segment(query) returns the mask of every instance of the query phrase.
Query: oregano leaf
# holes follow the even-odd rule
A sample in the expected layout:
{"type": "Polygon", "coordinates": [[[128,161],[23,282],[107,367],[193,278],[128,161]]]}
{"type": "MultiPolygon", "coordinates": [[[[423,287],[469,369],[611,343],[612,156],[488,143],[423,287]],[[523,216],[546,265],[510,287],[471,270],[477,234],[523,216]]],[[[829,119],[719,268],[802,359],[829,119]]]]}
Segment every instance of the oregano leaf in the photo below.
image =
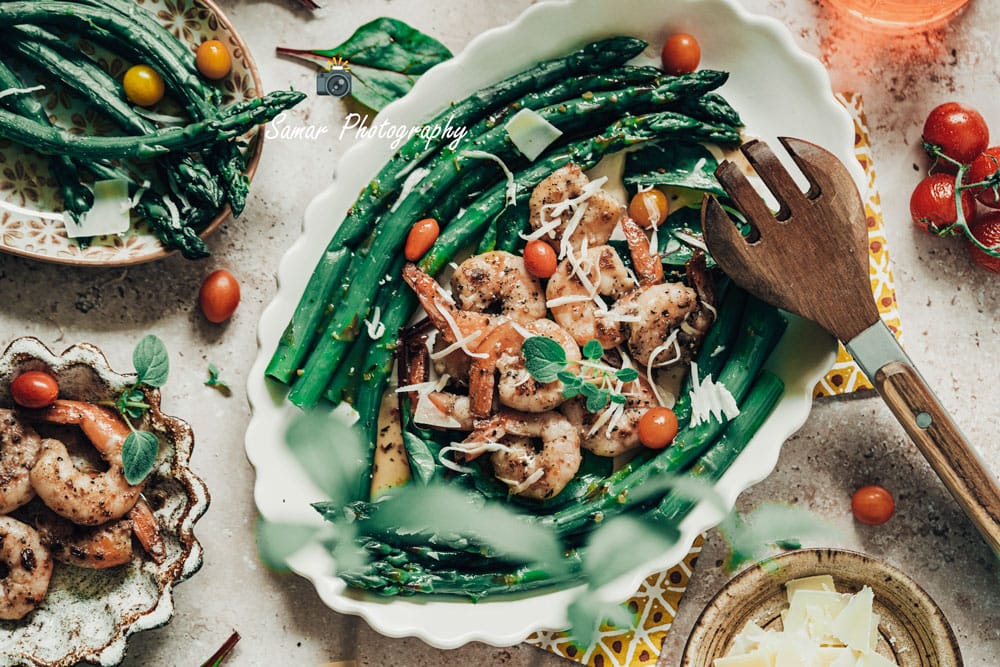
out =
{"type": "Polygon", "coordinates": [[[134,485],[144,480],[152,470],[157,456],[159,444],[157,437],[152,433],[145,431],[133,431],[126,438],[122,446],[122,459],[124,476],[129,484],[134,485]]]}
{"type": "Polygon", "coordinates": [[[606,390],[598,389],[596,394],[587,397],[586,408],[592,413],[596,413],[606,407],[611,393],[606,390]]]}
{"type": "Polygon", "coordinates": [[[151,387],[157,388],[162,386],[166,383],[169,372],[169,356],[163,341],[153,334],[147,334],[139,342],[133,352],[133,364],[137,374],[136,384],[144,384],[151,387]]]}
{"type": "Polygon", "coordinates": [[[584,357],[589,360],[598,360],[602,358],[604,354],[604,349],[600,342],[592,338],[591,340],[587,341],[583,347],[582,352],[584,357]]]}
{"type": "Polygon", "coordinates": [[[638,379],[639,375],[638,371],[633,368],[623,368],[615,371],[615,377],[619,380],[626,383],[628,382],[632,382],[638,379]]]}
{"type": "Polygon", "coordinates": [[[531,376],[539,382],[551,382],[557,379],[558,373],[564,369],[567,363],[566,353],[560,344],[551,338],[540,336],[533,336],[524,340],[522,347],[522,353],[525,359],[526,368],[531,376]]]}

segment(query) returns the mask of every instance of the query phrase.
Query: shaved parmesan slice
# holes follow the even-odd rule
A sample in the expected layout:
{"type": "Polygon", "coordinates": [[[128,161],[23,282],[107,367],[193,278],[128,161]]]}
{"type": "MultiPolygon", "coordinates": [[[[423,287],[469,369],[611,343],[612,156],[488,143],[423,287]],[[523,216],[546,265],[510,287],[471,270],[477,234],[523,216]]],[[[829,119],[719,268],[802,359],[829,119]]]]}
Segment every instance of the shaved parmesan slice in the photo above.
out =
{"type": "Polygon", "coordinates": [[[760,652],[742,655],[737,655],[720,658],[716,658],[713,663],[713,667],[772,667],[772,663],[769,654],[760,652]]]}
{"type": "Polygon", "coordinates": [[[418,401],[414,410],[413,419],[414,423],[421,425],[453,430],[461,428],[461,423],[453,417],[443,412],[429,399],[425,396],[421,396],[418,401]]]}
{"type": "Polygon", "coordinates": [[[66,220],[67,235],[71,238],[90,237],[123,233],[129,229],[130,221],[129,215],[130,203],[128,188],[128,181],[120,179],[94,182],[94,203],[91,209],[80,216],[79,225],[66,220]]]}
{"type": "Polygon", "coordinates": [[[740,412],[739,408],[734,397],[724,384],[713,381],[710,374],[703,379],[699,379],[697,364],[692,362],[691,367],[692,379],[690,396],[692,413],[691,420],[691,425],[696,426],[713,418],[721,423],[724,416],[727,421],[735,418],[740,412]]]}
{"type": "Polygon", "coordinates": [[[790,604],[793,594],[799,590],[810,590],[836,592],[836,588],[832,576],[828,575],[815,575],[815,576],[800,578],[788,581],[785,584],[787,598],[790,604]]]}
{"type": "Polygon", "coordinates": [[[863,654],[854,667],[895,667],[895,663],[874,652],[863,654]]]}
{"type": "Polygon", "coordinates": [[[549,146],[559,138],[563,133],[534,110],[523,108],[514,115],[505,125],[505,129],[511,141],[520,152],[532,162],[549,146]]]}
{"type": "Polygon", "coordinates": [[[793,595],[784,626],[786,631],[803,634],[812,640],[824,645],[840,645],[833,632],[833,621],[846,606],[851,596],[828,591],[800,590],[793,595]]]}
{"type": "Polygon", "coordinates": [[[862,651],[871,649],[871,624],[872,608],[874,595],[870,587],[864,586],[861,591],[854,595],[833,621],[831,629],[834,636],[847,646],[855,650],[862,651]]]}

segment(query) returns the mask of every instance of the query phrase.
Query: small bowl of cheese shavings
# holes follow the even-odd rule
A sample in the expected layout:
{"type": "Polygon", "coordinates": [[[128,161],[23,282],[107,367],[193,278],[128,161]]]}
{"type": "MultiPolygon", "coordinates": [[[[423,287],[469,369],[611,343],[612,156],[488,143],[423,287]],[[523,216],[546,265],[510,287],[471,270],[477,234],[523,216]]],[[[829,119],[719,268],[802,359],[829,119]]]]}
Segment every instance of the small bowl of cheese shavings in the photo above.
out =
{"type": "Polygon", "coordinates": [[[955,635],[938,606],[918,584],[901,571],[868,555],[839,549],[805,549],[788,552],[753,565],[729,581],[704,609],[687,641],[681,667],[960,667],[963,663],[955,635]]]}

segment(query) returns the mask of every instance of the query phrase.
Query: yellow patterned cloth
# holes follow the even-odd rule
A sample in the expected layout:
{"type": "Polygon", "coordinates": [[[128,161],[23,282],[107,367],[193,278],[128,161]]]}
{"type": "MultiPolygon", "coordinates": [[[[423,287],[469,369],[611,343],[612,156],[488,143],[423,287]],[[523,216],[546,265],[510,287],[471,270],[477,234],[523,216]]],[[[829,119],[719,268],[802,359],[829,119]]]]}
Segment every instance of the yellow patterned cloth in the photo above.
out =
{"type": "MultiPolygon", "coordinates": [[[[685,559],[675,567],[649,576],[637,592],[625,605],[636,620],[631,628],[602,627],[594,644],[588,647],[579,647],[568,638],[565,632],[544,631],[531,634],[526,642],[591,667],[640,667],[657,664],[664,638],[672,623],[704,542],[703,536],[699,536],[685,559]]],[[[899,339],[900,323],[887,243],[883,228],[883,220],[861,95],[845,93],[836,96],[851,114],[855,125],[855,153],[865,172],[867,189],[863,194],[869,230],[870,269],[872,289],[883,319],[899,339]]],[[[844,348],[840,346],[836,363],[814,390],[815,397],[842,395],[873,387],[844,348]]]]}

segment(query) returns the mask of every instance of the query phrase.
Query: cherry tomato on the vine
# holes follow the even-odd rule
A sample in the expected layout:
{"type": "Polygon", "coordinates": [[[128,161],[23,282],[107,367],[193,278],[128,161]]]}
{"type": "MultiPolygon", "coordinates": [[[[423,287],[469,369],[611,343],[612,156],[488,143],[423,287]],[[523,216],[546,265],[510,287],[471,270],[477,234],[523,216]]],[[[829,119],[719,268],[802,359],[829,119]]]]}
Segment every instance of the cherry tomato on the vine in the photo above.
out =
{"type": "MultiPolygon", "coordinates": [[[[939,229],[954,224],[957,220],[957,213],[955,203],[955,175],[938,173],[930,175],[918,183],[910,198],[910,211],[914,224],[925,231],[934,233],[934,228],[939,229]]],[[[963,212],[967,222],[974,220],[976,214],[975,197],[971,190],[963,190],[961,198],[963,212]]]]}
{"type": "Polygon", "coordinates": [[[199,295],[200,306],[205,316],[210,322],[217,323],[223,322],[231,317],[240,302],[240,285],[236,278],[228,271],[221,269],[209,274],[202,283],[199,295]]]}
{"type": "MultiPolygon", "coordinates": [[[[990,246],[1000,252],[1000,211],[990,211],[969,226],[973,236],[983,245],[990,246]]],[[[991,256],[976,246],[972,242],[968,241],[971,258],[981,267],[993,273],[1000,273],[1000,257],[991,256]]]]}
{"type": "Polygon", "coordinates": [[[675,413],[671,409],[664,407],[653,407],[646,411],[640,419],[638,426],[638,434],[640,442],[645,446],[652,449],[663,449],[672,442],[678,433],[678,421],[675,413]]]}
{"type": "MultiPolygon", "coordinates": [[[[938,147],[945,156],[962,164],[968,164],[987,148],[989,140],[989,131],[985,121],[978,111],[955,102],[947,102],[936,107],[928,114],[923,127],[922,137],[925,143],[938,147]]],[[[937,163],[942,167],[946,166],[946,161],[941,160],[937,163]]]]}
{"type": "Polygon", "coordinates": [[[869,525],[880,525],[888,521],[894,512],[895,506],[893,496],[884,488],[875,484],[857,489],[852,498],[852,511],[855,517],[859,522],[869,525]]]}
{"type": "MultiPolygon", "coordinates": [[[[1000,169],[1000,146],[989,147],[973,160],[966,174],[963,182],[967,184],[982,183],[992,176],[1000,169]]],[[[1000,209],[1000,200],[997,187],[985,187],[981,189],[974,188],[978,201],[989,207],[1000,209]]]]}
{"type": "Polygon", "coordinates": [[[123,85],[126,96],[132,103],[145,107],[153,106],[163,98],[165,91],[165,85],[161,75],[148,65],[139,64],[133,66],[127,70],[123,78],[123,85]]]}
{"type": "Polygon", "coordinates": [[[43,371],[27,371],[17,376],[11,383],[10,387],[11,395],[15,403],[26,408],[42,408],[51,404],[58,398],[59,388],[57,380],[51,375],[43,371]]]}
{"type": "Polygon", "coordinates": [[[642,227],[647,229],[653,225],[659,226],[665,221],[668,214],[668,202],[666,196],[656,188],[637,193],[631,200],[628,209],[629,216],[642,227]]]}
{"type": "Polygon", "coordinates": [[[221,79],[228,75],[232,66],[232,60],[229,52],[225,45],[218,40],[209,40],[202,43],[198,48],[196,54],[196,65],[200,73],[207,78],[214,80],[221,79]]]}
{"type": "Polygon", "coordinates": [[[676,33],[667,39],[662,48],[661,55],[662,69],[669,74],[676,75],[688,73],[695,71],[699,65],[701,53],[700,46],[697,40],[689,34],[683,33],[676,33]]]}
{"type": "Polygon", "coordinates": [[[550,277],[555,273],[558,262],[556,253],[552,246],[542,240],[536,239],[527,243],[523,251],[523,257],[526,270],[532,275],[536,277],[546,279],[550,277]]]}
{"type": "Polygon", "coordinates": [[[405,243],[404,254],[407,260],[413,262],[420,260],[435,243],[440,233],[438,222],[433,218],[425,218],[414,223],[409,232],[405,243]]]}

